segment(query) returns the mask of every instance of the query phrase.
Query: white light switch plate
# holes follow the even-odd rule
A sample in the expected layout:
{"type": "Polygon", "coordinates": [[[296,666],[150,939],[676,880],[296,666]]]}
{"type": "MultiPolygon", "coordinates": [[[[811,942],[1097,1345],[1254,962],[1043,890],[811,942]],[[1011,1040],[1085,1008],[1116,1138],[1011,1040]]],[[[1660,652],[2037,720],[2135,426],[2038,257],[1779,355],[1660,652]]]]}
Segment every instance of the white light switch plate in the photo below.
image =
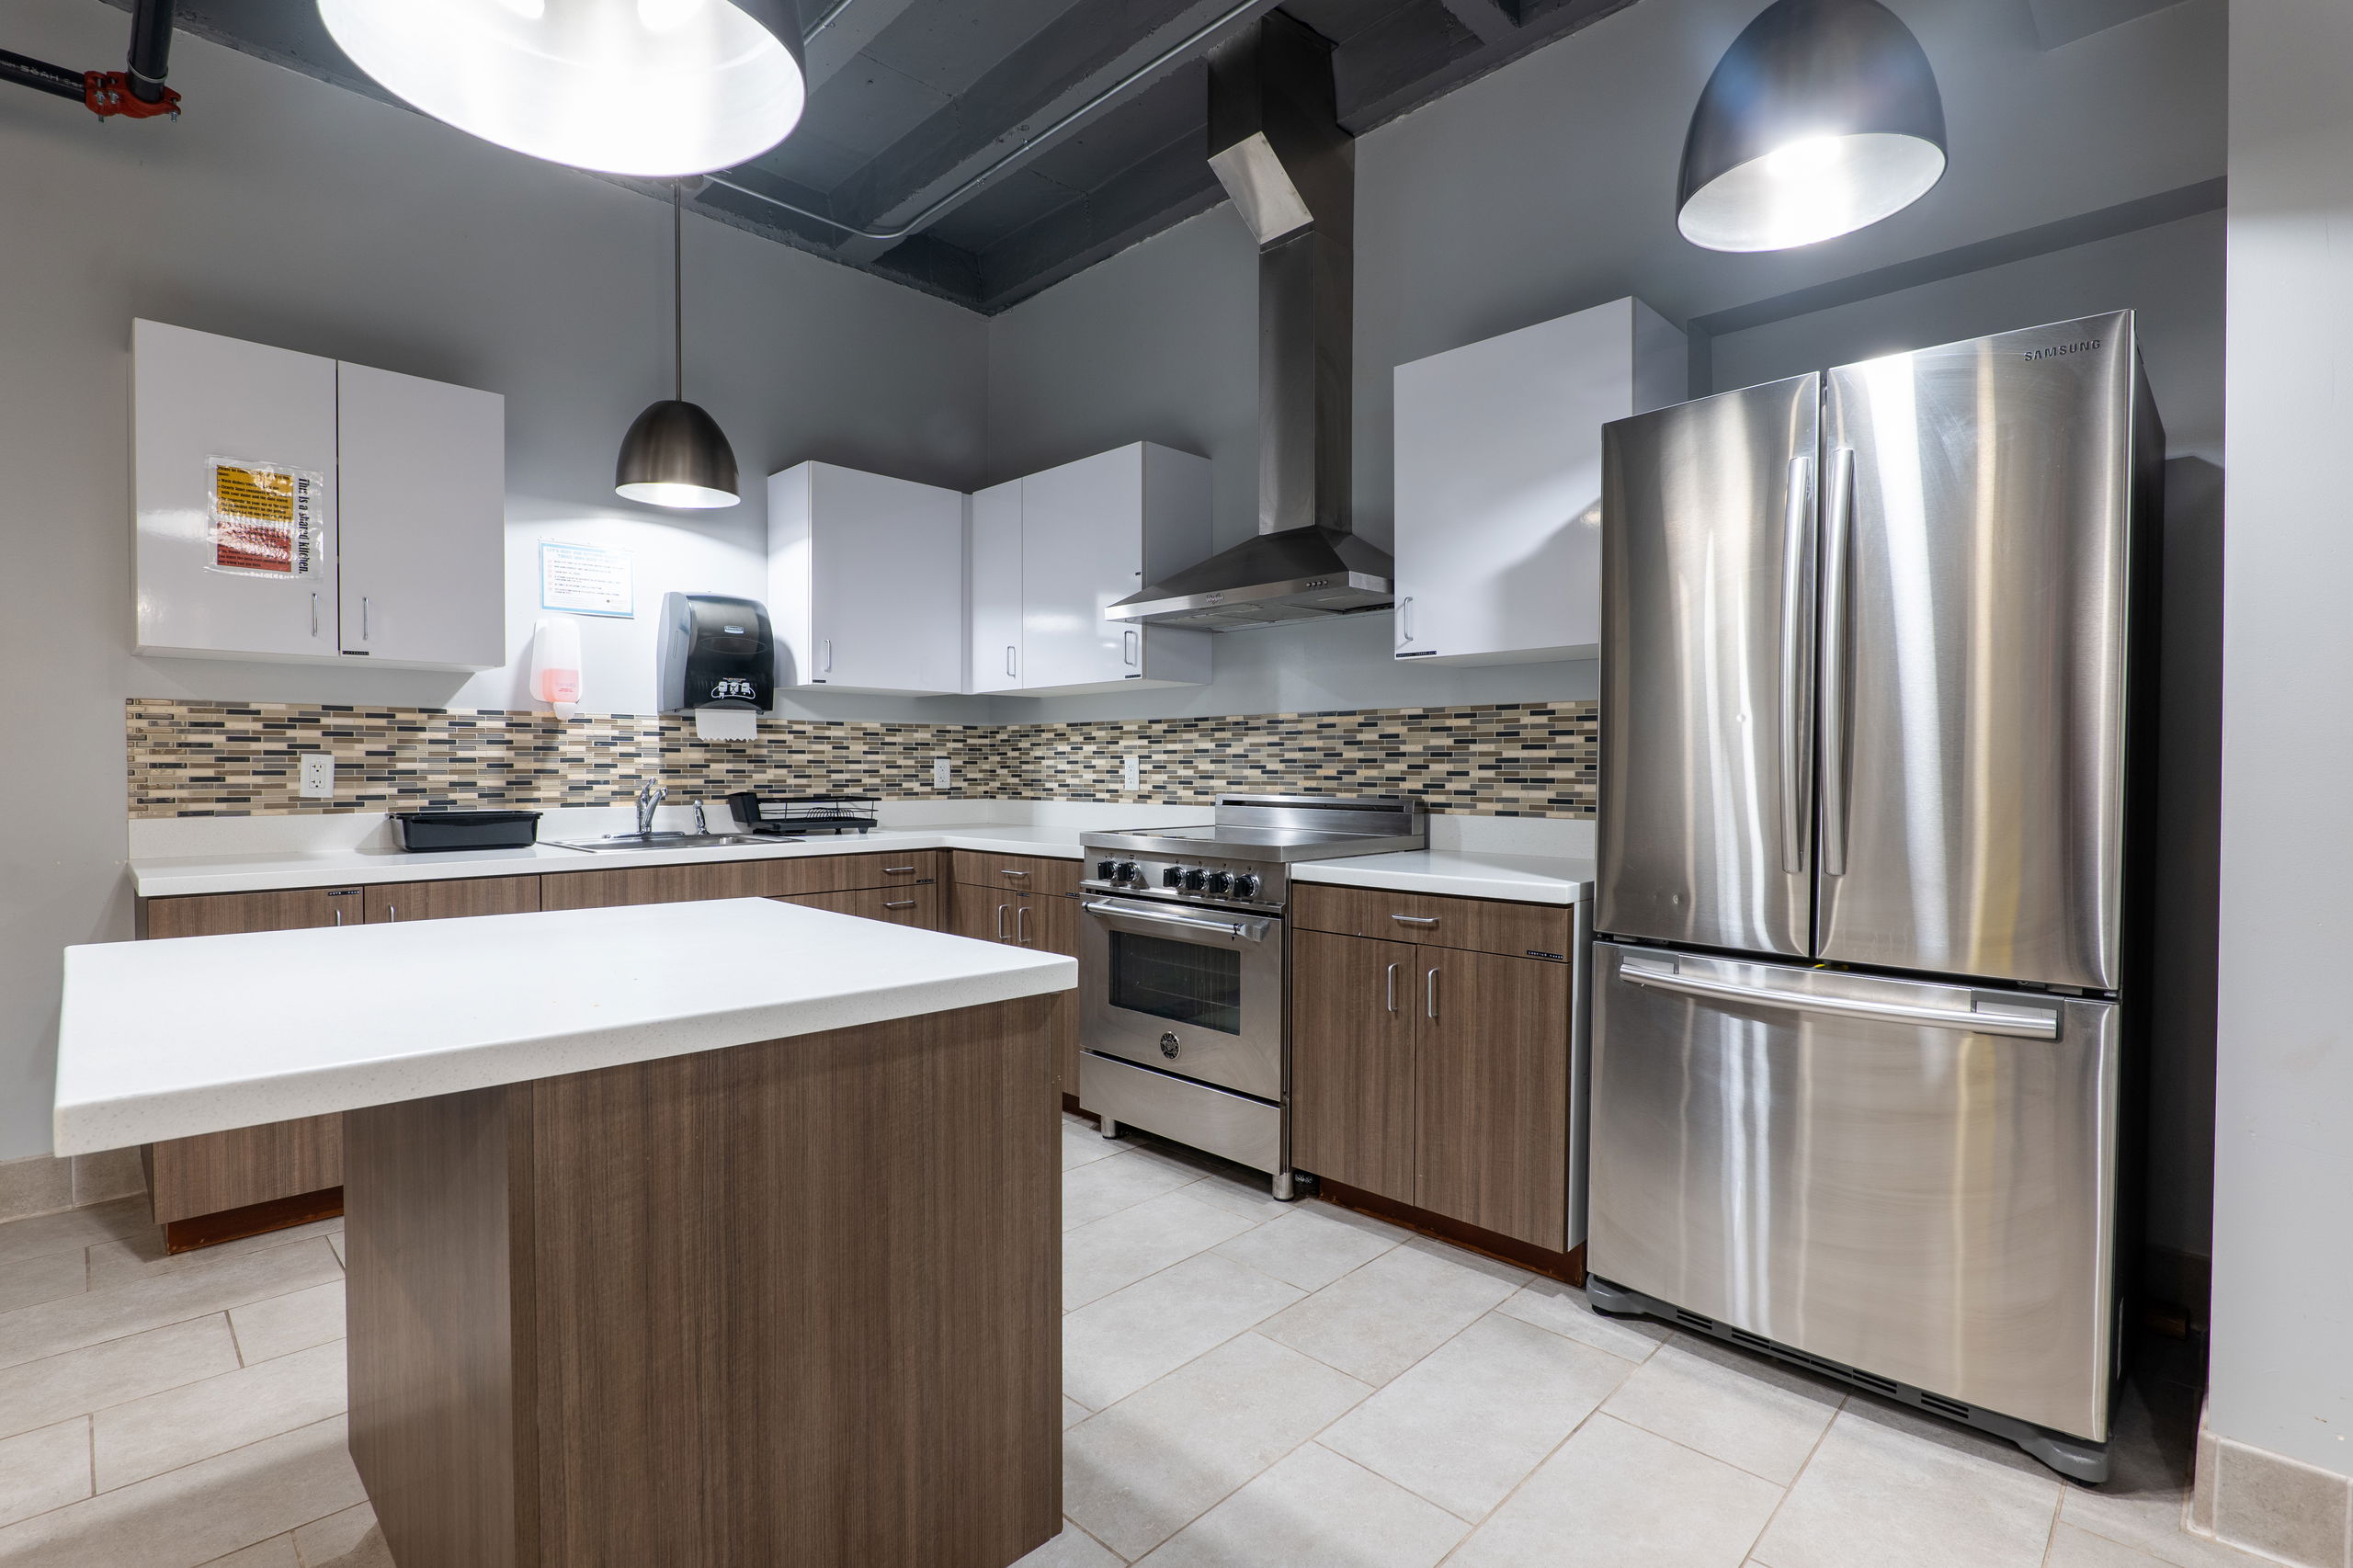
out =
{"type": "Polygon", "coordinates": [[[1126,790],[1134,791],[1141,789],[1141,758],[1131,755],[1123,759],[1123,787],[1126,790]]]}
{"type": "Polygon", "coordinates": [[[305,754],[301,760],[300,791],[301,796],[311,798],[332,798],[335,792],[335,761],[332,756],[324,754],[305,754]]]}
{"type": "Polygon", "coordinates": [[[950,759],[944,757],[936,757],[933,764],[933,783],[935,788],[944,790],[951,788],[951,769],[950,759]]]}

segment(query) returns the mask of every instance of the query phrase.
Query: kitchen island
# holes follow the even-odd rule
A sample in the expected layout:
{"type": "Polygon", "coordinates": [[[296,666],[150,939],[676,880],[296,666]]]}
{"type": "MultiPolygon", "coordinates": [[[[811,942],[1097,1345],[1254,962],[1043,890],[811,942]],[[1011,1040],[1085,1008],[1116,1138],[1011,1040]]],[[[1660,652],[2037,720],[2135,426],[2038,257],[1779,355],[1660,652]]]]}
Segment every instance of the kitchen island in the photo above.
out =
{"type": "Polygon", "coordinates": [[[1051,1025],[1075,978],[1070,959],[750,898],[68,948],[54,1129],[61,1154],[344,1112],[352,1453],[401,1568],[598,1568],[667,1562],[1004,1568],[1059,1529],[1059,1197],[1051,1025]]]}

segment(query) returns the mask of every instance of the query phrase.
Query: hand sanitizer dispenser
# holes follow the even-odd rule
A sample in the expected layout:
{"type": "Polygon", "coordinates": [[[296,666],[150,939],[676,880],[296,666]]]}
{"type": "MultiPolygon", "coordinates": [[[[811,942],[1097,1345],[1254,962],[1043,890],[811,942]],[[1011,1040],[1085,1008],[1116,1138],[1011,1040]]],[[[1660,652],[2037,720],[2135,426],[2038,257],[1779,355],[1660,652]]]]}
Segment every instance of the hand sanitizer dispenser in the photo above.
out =
{"type": "Polygon", "coordinates": [[[756,715],[771,707],[776,681],[776,652],[768,616],[758,601],[722,596],[670,593],[664,597],[658,675],[662,710],[696,712],[698,733],[708,739],[751,739],[756,732],[756,715]]]}

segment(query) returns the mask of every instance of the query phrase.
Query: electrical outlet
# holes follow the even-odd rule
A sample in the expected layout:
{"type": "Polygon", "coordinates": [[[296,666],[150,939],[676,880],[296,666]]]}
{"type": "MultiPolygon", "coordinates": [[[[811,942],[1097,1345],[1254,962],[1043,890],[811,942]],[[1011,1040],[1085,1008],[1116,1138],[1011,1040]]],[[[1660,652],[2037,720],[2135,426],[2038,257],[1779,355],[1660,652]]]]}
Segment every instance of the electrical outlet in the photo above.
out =
{"type": "Polygon", "coordinates": [[[1123,788],[1129,791],[1138,791],[1141,787],[1141,757],[1130,756],[1123,758],[1123,788]]]}
{"type": "Polygon", "coordinates": [[[934,788],[946,790],[951,787],[951,761],[946,757],[935,757],[932,777],[934,788]]]}
{"type": "Polygon", "coordinates": [[[308,798],[332,798],[335,792],[335,761],[331,754],[304,754],[301,758],[300,790],[301,796],[308,798]]]}

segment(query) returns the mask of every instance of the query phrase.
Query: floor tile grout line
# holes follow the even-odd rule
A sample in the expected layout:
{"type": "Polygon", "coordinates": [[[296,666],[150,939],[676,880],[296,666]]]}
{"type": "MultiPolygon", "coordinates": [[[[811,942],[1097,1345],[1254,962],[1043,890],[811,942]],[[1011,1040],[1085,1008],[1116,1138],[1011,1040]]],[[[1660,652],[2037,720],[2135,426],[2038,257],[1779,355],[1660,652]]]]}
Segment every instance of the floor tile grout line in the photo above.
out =
{"type": "MultiPolygon", "coordinates": [[[[1574,1425],[1569,1432],[1516,1483],[1472,1531],[1441,1562],[1450,1561],[1486,1524],[1499,1515],[1541,1470],[1583,1431],[1603,1414],[1601,1407],[1608,1396],[1605,1395],[1603,1400],[1599,1402],[1574,1425]]],[[[1630,1365],[1627,1377],[1631,1377],[1640,1364],[1630,1365]]],[[[1621,1378],[1617,1387],[1622,1387],[1625,1379],[1621,1378]]],[[[1614,1386],[1610,1393],[1617,1392],[1614,1386]]]]}
{"type": "Polygon", "coordinates": [[[1804,1460],[1783,1487],[1775,1506],[1744,1551],[1744,1559],[1754,1559],[1766,1568],[1772,1566],[1755,1555],[1790,1497],[1802,1480],[1836,1426],[1838,1418],[1847,1410],[1848,1396],[1842,1394],[1829,1420],[1810,1448],[1804,1460]]]}
{"type": "MultiPolygon", "coordinates": [[[[332,1422],[347,1420],[349,1412],[346,1410],[258,1437],[149,1475],[101,1493],[95,1491],[88,1496],[15,1520],[5,1526],[0,1526],[0,1540],[4,1540],[8,1532],[26,1523],[87,1503],[93,1503],[104,1497],[112,1497],[131,1488],[244,1450],[332,1422]]],[[[233,1555],[271,1537],[265,1536],[233,1548],[229,1552],[220,1555],[233,1555]]],[[[93,1483],[95,1486],[95,1458],[93,1458],[93,1483]]],[[[290,1533],[286,1531],[275,1531],[271,1534],[290,1533]]]]}

